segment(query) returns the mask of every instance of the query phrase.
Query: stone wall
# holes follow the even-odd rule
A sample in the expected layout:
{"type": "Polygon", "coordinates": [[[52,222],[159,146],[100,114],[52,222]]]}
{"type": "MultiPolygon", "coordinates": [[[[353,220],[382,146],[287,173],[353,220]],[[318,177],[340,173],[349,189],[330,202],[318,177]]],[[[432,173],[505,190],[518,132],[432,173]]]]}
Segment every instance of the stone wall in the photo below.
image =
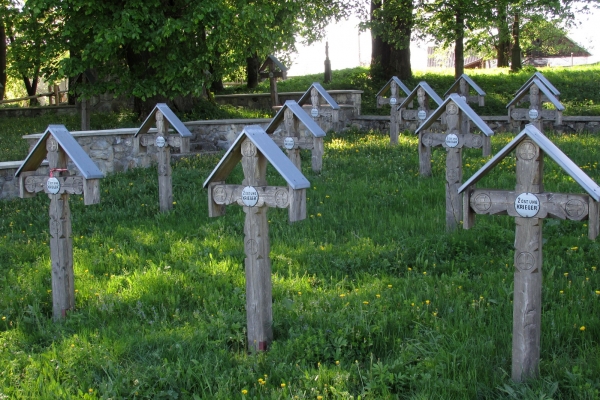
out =
{"type": "MultiPolygon", "coordinates": [[[[9,162],[0,162],[0,200],[10,199],[19,197],[19,189],[18,178],[15,177],[15,173],[21,165],[23,161],[11,161],[9,162]]],[[[49,171],[48,172],[47,162],[44,162],[38,170],[39,173],[47,175],[49,171]]]]}
{"type": "MultiPolygon", "coordinates": [[[[600,132],[600,117],[584,116],[571,116],[562,118],[562,124],[556,126],[553,121],[543,121],[543,131],[565,133],[578,133],[585,132],[596,133],[600,132]]],[[[359,129],[372,130],[383,132],[389,132],[390,116],[361,116],[353,119],[351,123],[352,126],[359,129]]],[[[502,133],[507,132],[518,133],[525,127],[525,121],[517,121],[515,126],[511,126],[507,116],[481,116],[482,120],[496,133],[502,133]]],[[[406,130],[414,132],[418,126],[416,121],[408,121],[405,125],[400,127],[401,131],[406,130]]],[[[441,123],[432,124],[432,130],[442,130],[441,123]]]]}

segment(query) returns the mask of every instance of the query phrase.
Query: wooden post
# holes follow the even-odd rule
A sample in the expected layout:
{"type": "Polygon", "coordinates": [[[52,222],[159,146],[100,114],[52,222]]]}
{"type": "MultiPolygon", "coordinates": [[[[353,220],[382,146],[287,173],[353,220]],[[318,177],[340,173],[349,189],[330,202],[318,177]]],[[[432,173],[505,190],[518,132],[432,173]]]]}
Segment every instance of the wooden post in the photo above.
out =
{"type": "MultiPolygon", "coordinates": [[[[294,116],[292,109],[286,109],[284,112],[284,124],[288,137],[294,138],[295,143],[299,138],[299,125],[298,121],[294,116]]],[[[290,148],[286,147],[286,151],[289,158],[296,167],[301,171],[301,165],[300,150],[299,146],[294,145],[294,146],[290,148]]]]}
{"type": "Polygon", "coordinates": [[[271,102],[273,107],[275,107],[279,105],[277,86],[276,79],[275,75],[273,71],[273,67],[271,67],[271,71],[269,73],[270,90],[271,96],[271,102]]]}
{"type": "MultiPolygon", "coordinates": [[[[53,194],[46,190],[50,199],[49,215],[50,219],[50,245],[52,284],[53,320],[65,319],[67,311],[74,309],[75,303],[73,257],[71,230],[71,217],[69,205],[69,194],[65,192],[53,194]]],[[[67,168],[67,157],[54,138],[49,137],[46,142],[47,155],[50,171],[67,168]]]]}
{"type": "MultiPolygon", "coordinates": [[[[542,239],[541,220],[537,218],[516,217],[514,273],[513,325],[512,380],[519,381],[538,376],[539,370],[541,323],[542,252],[542,239]]],[[[517,179],[516,192],[538,194],[543,191],[543,153],[537,144],[530,140],[525,140],[518,145],[516,153],[517,159],[516,171],[517,179]]]]}
{"type": "Polygon", "coordinates": [[[326,58],[324,64],[325,69],[324,74],[324,83],[329,83],[332,81],[332,77],[331,62],[329,58],[328,49],[329,49],[328,42],[326,42],[326,48],[325,52],[326,54],[326,58]]]}
{"type": "Polygon", "coordinates": [[[543,131],[542,126],[541,116],[542,112],[541,107],[541,95],[540,90],[537,85],[533,84],[530,88],[530,107],[529,111],[528,116],[530,123],[534,125],[538,130],[543,131]]]}
{"type": "Polygon", "coordinates": [[[465,127],[461,120],[465,119],[454,102],[450,102],[446,107],[448,135],[454,134],[457,139],[457,146],[453,147],[446,147],[447,152],[446,163],[446,231],[454,231],[462,220],[462,204],[461,197],[458,193],[458,189],[461,185],[462,179],[462,146],[458,146],[458,139],[459,129],[465,127]]]}
{"type": "MultiPolygon", "coordinates": [[[[80,104],[81,110],[81,130],[83,131],[90,130],[90,112],[88,108],[88,100],[82,97],[81,95],[81,100],[80,104]]],[[[87,80],[85,74],[82,74],[82,84],[85,84],[87,80]]]]}
{"type": "Polygon", "coordinates": [[[171,210],[173,205],[172,182],[172,172],[170,162],[170,147],[168,141],[168,135],[169,123],[164,117],[161,111],[157,111],[155,115],[156,120],[157,132],[154,142],[158,150],[157,156],[158,166],[158,179],[159,201],[161,213],[171,210]]]}
{"type": "MultiPolygon", "coordinates": [[[[430,147],[424,145],[422,140],[424,132],[419,132],[419,154],[420,176],[431,176],[431,151],[430,147]]],[[[417,91],[418,111],[418,125],[422,124],[426,119],[429,112],[429,97],[423,88],[419,87],[417,91]]]]}
{"type": "Polygon", "coordinates": [[[391,97],[390,98],[390,105],[391,109],[390,116],[390,145],[394,146],[398,144],[399,132],[399,108],[397,104],[398,94],[398,84],[393,80],[390,84],[391,97]]]}
{"type": "Polygon", "coordinates": [[[55,100],[55,105],[58,106],[60,105],[60,94],[59,85],[54,84],[53,87],[54,96],[55,100]]]}
{"type": "MultiPolygon", "coordinates": [[[[272,325],[272,291],[270,253],[270,246],[268,233],[267,208],[265,204],[256,206],[244,206],[244,211],[246,215],[244,230],[245,236],[245,249],[246,257],[245,261],[246,275],[246,299],[248,343],[251,348],[262,351],[267,350],[268,344],[273,340],[272,325]]],[[[267,163],[265,157],[257,152],[256,146],[247,139],[242,145],[242,164],[245,178],[243,184],[250,187],[266,186],[266,169],[267,163]]]]}

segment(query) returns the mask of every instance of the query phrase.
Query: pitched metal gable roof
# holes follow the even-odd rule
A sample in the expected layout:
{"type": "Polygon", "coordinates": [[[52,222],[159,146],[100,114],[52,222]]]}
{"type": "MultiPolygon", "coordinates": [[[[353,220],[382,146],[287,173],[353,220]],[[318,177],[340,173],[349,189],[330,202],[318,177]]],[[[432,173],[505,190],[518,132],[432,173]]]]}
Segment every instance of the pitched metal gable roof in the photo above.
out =
{"type": "Polygon", "coordinates": [[[332,108],[333,109],[340,109],[340,107],[336,101],[329,94],[322,86],[319,82],[315,82],[309,88],[302,96],[297,103],[301,106],[308,103],[310,99],[311,95],[311,88],[315,88],[319,93],[332,108]]]}
{"type": "Polygon", "coordinates": [[[386,94],[390,89],[390,87],[393,80],[403,92],[408,96],[411,92],[408,88],[398,77],[394,76],[383,86],[383,87],[376,95],[376,97],[382,96],[386,94]]]}
{"type": "Polygon", "coordinates": [[[517,147],[519,143],[527,137],[533,141],[570,176],[596,201],[600,201],[600,187],[567,156],[551,141],[533,125],[530,124],[525,127],[523,131],[518,135],[472,176],[458,189],[458,193],[462,192],[468,187],[476,183],[517,147]]]}
{"type": "Polygon", "coordinates": [[[433,124],[445,111],[445,107],[450,101],[454,102],[479,129],[487,136],[491,136],[494,132],[462,98],[461,96],[456,93],[451,93],[441,105],[417,128],[414,134],[418,134],[422,130],[427,128],[433,124]]]}
{"type": "Polygon", "coordinates": [[[435,101],[438,106],[443,103],[442,99],[425,81],[421,81],[398,107],[399,108],[404,108],[408,106],[413,100],[413,99],[417,97],[417,92],[420,87],[424,89],[427,94],[431,99],[435,101]]]}
{"type": "Polygon", "coordinates": [[[203,187],[206,188],[210,182],[217,181],[224,181],[241,159],[241,145],[245,138],[251,141],[281,175],[292,189],[302,189],[310,187],[310,183],[297,168],[268,135],[263,128],[257,125],[253,125],[245,127],[204,183],[203,187]]]}
{"type": "Polygon", "coordinates": [[[444,97],[448,96],[450,93],[454,93],[460,83],[460,80],[463,79],[475,90],[477,94],[481,96],[485,96],[486,94],[468,75],[464,74],[462,74],[453,84],[447,91],[444,95],[444,97]]]}
{"type": "Polygon", "coordinates": [[[521,92],[524,88],[530,84],[532,80],[537,78],[538,79],[543,82],[546,87],[556,96],[560,96],[560,93],[556,87],[540,72],[536,71],[525,83],[517,92],[517,93],[521,92]]]}
{"type": "Polygon", "coordinates": [[[49,136],[53,137],[69,158],[75,165],[81,174],[86,179],[99,179],[104,177],[104,175],[67,129],[64,125],[49,125],[47,129],[14,175],[17,177],[23,172],[37,170],[47,155],[46,143],[49,136]]]}
{"type": "Polygon", "coordinates": [[[287,71],[287,68],[275,57],[273,55],[269,55],[265,61],[261,66],[259,69],[259,72],[263,72],[267,67],[269,63],[269,61],[272,61],[275,67],[277,67],[280,71],[285,72],[287,71]]]}
{"type": "Polygon", "coordinates": [[[278,126],[283,122],[285,110],[289,108],[293,113],[308,130],[310,132],[316,137],[323,137],[327,135],[323,130],[301,106],[293,100],[287,100],[277,113],[265,130],[269,134],[274,133],[278,126]]]}
{"type": "Polygon", "coordinates": [[[509,108],[512,105],[517,103],[521,99],[528,94],[530,87],[534,84],[545,94],[548,99],[554,106],[557,110],[561,111],[565,110],[565,108],[556,97],[548,87],[540,80],[536,78],[533,78],[525,85],[522,88],[508,104],[505,108],[509,108]]]}
{"type": "Polygon", "coordinates": [[[183,137],[191,137],[192,135],[188,129],[176,115],[172,111],[165,103],[158,103],[152,111],[147,117],[138,131],[134,135],[134,137],[139,134],[143,134],[147,133],[153,124],[155,124],[155,115],[157,111],[161,111],[163,115],[167,120],[172,128],[183,137]]]}

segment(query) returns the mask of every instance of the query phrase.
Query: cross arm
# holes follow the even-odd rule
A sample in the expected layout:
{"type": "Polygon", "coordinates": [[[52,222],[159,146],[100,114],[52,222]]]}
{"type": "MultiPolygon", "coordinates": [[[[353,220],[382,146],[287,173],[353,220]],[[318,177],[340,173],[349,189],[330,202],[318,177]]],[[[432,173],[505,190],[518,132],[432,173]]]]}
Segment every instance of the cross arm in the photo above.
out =
{"type": "MultiPolygon", "coordinates": [[[[140,145],[146,147],[151,145],[155,145],[156,134],[143,134],[139,135],[140,145]]],[[[182,139],[180,135],[176,134],[167,135],[166,139],[168,146],[173,147],[182,147],[182,139]]]]}
{"type": "MultiPolygon", "coordinates": [[[[481,148],[483,145],[483,139],[481,135],[473,134],[454,134],[458,139],[458,144],[451,147],[460,148],[464,147],[467,148],[481,148]]],[[[423,144],[428,147],[439,147],[439,146],[447,148],[452,146],[448,145],[446,141],[448,134],[444,133],[437,133],[427,132],[423,133],[422,140],[423,144]]]]}
{"type": "MultiPolygon", "coordinates": [[[[30,197],[35,194],[41,192],[49,193],[46,188],[46,184],[49,178],[48,176],[34,175],[28,175],[24,172],[21,187],[22,192],[28,193],[20,197],[30,197]]],[[[64,177],[56,177],[60,184],[60,188],[57,194],[61,194],[65,193],[72,194],[84,194],[84,178],[81,176],[66,176],[64,177]]]]}
{"type": "Polygon", "coordinates": [[[271,136],[273,140],[279,147],[283,147],[290,150],[299,148],[302,149],[314,149],[314,137],[299,137],[285,136],[287,137],[279,136],[271,136]],[[286,146],[286,138],[289,142],[290,138],[294,143],[292,147],[286,146]]]}
{"type": "MultiPolygon", "coordinates": [[[[288,207],[292,189],[288,187],[266,186],[254,186],[257,192],[259,197],[255,207],[260,207],[264,206],[280,208],[286,208],[288,207]]],[[[242,190],[246,187],[242,185],[217,184],[208,188],[211,192],[210,196],[215,204],[220,205],[227,205],[235,203],[239,205],[244,206],[242,199],[242,190]]]]}

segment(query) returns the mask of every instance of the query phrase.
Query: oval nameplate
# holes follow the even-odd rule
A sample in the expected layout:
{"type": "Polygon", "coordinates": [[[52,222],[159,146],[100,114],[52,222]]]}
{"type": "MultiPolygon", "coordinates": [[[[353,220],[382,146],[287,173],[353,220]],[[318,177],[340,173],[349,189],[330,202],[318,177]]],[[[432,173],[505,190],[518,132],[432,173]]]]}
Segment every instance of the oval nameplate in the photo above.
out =
{"type": "Polygon", "coordinates": [[[166,141],[164,137],[162,136],[157,136],[155,140],[155,145],[160,148],[161,148],[165,147],[166,143],[166,141]]]}
{"type": "Polygon", "coordinates": [[[539,199],[535,194],[529,193],[521,193],[515,200],[514,206],[516,211],[521,217],[530,218],[535,216],[539,211],[540,207],[540,203],[539,199]]]}
{"type": "Polygon", "coordinates": [[[311,109],[311,115],[314,119],[315,118],[319,116],[319,112],[318,107],[317,109],[316,107],[311,109]]]}
{"type": "Polygon", "coordinates": [[[394,105],[397,104],[397,99],[395,97],[391,97],[389,101],[390,105],[394,105]]]}
{"type": "Polygon", "coordinates": [[[293,137],[286,137],[283,142],[284,148],[288,149],[289,150],[294,148],[295,142],[293,137]]]}
{"type": "Polygon", "coordinates": [[[57,194],[60,190],[60,182],[57,178],[53,177],[51,177],[46,181],[46,186],[47,192],[53,194],[57,194]]]}
{"type": "Polygon", "coordinates": [[[257,190],[253,187],[251,186],[247,186],[243,188],[241,196],[242,196],[242,201],[246,206],[251,207],[255,206],[257,204],[259,197],[257,190]]]}
{"type": "Polygon", "coordinates": [[[445,138],[445,142],[448,147],[452,148],[456,147],[459,143],[459,139],[457,135],[452,133],[450,134],[448,134],[445,138]]]}
{"type": "Polygon", "coordinates": [[[529,118],[532,119],[537,119],[539,115],[539,114],[538,110],[534,109],[530,109],[529,112],[529,118]]]}
{"type": "Polygon", "coordinates": [[[427,116],[427,112],[425,110],[422,110],[418,111],[418,119],[421,120],[425,120],[427,116]]]}

